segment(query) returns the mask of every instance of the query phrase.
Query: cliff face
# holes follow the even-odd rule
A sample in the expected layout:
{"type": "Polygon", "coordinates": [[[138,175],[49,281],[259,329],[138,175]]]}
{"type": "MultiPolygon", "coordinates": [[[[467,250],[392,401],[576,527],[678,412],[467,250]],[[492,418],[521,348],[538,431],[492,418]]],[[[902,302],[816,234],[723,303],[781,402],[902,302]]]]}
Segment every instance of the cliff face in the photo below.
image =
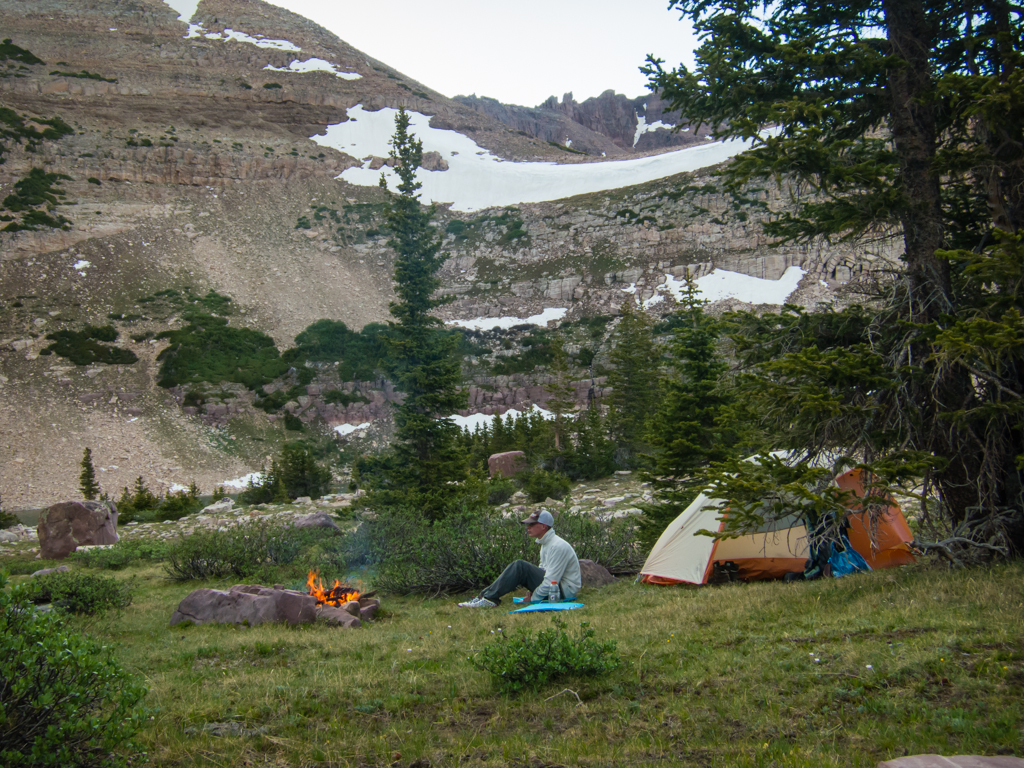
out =
{"type": "MultiPolygon", "coordinates": [[[[432,126],[460,132],[503,159],[593,163],[706,140],[701,136],[651,126],[676,122],[655,96],[630,99],[610,93],[577,104],[570,95],[529,110],[480,99],[449,100],[300,17],[256,0],[202,0],[191,27],[161,0],[0,0],[5,36],[36,58],[0,60],[0,115],[16,115],[24,136],[6,139],[0,171],[0,202],[16,192],[34,168],[57,176],[52,214],[66,218],[64,226],[0,232],[0,489],[6,508],[41,506],[75,495],[83,447],[91,447],[103,489],[115,494],[141,474],[156,490],[196,480],[203,489],[259,468],[281,437],[280,427],[253,406],[254,394],[225,385],[199,405],[185,402],[185,392],[158,387],[162,331],[182,327],[180,312],[153,313],[151,298],[165,292],[227,295],[237,309],[231,324],[268,333],[282,350],[317,319],[340,320],[353,329],[389,319],[393,258],[381,229],[383,196],[377,188],[348,185],[335,177],[363,160],[311,140],[358,105],[369,111],[402,105],[430,116],[432,126]],[[43,352],[53,331],[81,329],[85,324],[114,326],[118,345],[140,358],[132,365],[79,365],[43,352]],[[68,128],[64,135],[32,143],[24,137],[57,117],[68,128]],[[329,67],[302,73],[292,64],[316,59],[329,67]]],[[[457,214],[442,206],[436,216],[451,255],[443,270],[444,289],[456,298],[444,311],[446,319],[530,315],[558,307],[569,320],[600,313],[614,315],[625,298],[640,298],[657,314],[671,308],[660,286],[687,273],[699,276],[719,267],[769,279],[796,265],[808,272],[792,300],[812,304],[891,251],[813,246],[775,247],[761,235],[758,221],[789,204],[787,194],[752,189],[742,202],[723,195],[710,171],[557,202],[457,214]]],[[[394,396],[385,382],[338,383],[322,376],[284,410],[306,421],[332,426],[382,418],[394,396]],[[321,396],[327,385],[359,392],[366,401],[340,407],[321,396]]],[[[543,376],[494,375],[468,360],[471,406],[487,413],[544,401],[543,376]]],[[[581,401],[602,385],[588,379],[577,385],[581,401]]],[[[5,226],[23,214],[4,210],[5,226]]]]}
{"type": "Polygon", "coordinates": [[[661,150],[690,146],[705,141],[706,130],[693,131],[678,114],[666,112],[666,103],[656,93],[631,99],[609,90],[596,97],[577,103],[570,92],[559,101],[553,96],[539,106],[532,108],[503,104],[487,97],[457,96],[455,100],[527,135],[591,155],[611,157],[626,157],[661,150]]]}

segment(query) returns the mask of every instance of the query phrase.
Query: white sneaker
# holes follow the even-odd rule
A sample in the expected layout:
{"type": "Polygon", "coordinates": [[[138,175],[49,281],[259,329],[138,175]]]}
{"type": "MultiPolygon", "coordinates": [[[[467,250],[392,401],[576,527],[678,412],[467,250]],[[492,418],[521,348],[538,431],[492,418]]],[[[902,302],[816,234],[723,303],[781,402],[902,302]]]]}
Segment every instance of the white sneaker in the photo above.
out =
{"type": "Polygon", "coordinates": [[[482,597],[476,597],[469,601],[458,603],[459,607],[472,608],[490,608],[497,607],[497,603],[491,601],[482,597]]]}

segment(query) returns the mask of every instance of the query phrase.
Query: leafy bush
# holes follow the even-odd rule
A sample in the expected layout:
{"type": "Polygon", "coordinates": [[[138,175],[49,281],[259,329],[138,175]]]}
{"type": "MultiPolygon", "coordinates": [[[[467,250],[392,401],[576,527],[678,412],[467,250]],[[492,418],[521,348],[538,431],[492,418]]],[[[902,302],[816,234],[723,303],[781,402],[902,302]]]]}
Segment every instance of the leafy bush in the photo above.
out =
{"type": "Polygon", "coordinates": [[[14,526],[20,523],[20,519],[15,515],[0,509],[0,529],[9,528],[14,526]]]}
{"type": "Polygon", "coordinates": [[[135,562],[144,561],[158,561],[166,558],[169,546],[166,542],[155,540],[140,540],[132,541],[122,540],[109,547],[75,551],[71,556],[76,562],[80,562],[84,567],[112,570],[120,570],[135,562]]]}
{"type": "Polygon", "coordinates": [[[299,529],[266,520],[256,520],[222,531],[204,531],[181,537],[169,546],[165,568],[170,578],[180,581],[219,578],[230,576],[245,577],[265,574],[268,568],[292,565],[306,565],[320,553],[333,563],[340,565],[346,558],[341,554],[345,538],[333,529],[299,529]]]}
{"type": "Polygon", "coordinates": [[[521,628],[510,637],[502,636],[478,653],[473,660],[474,666],[490,673],[497,688],[504,693],[516,693],[526,688],[536,690],[547,683],[570,678],[592,677],[606,674],[617,668],[621,662],[615,651],[616,641],[601,643],[594,639],[594,632],[586,622],[581,623],[579,633],[572,635],[566,631],[566,622],[554,617],[553,627],[533,633],[521,628]]]}
{"type": "Polygon", "coordinates": [[[71,613],[90,615],[95,615],[111,608],[122,609],[128,607],[132,600],[132,586],[112,578],[93,575],[75,571],[62,571],[38,577],[31,582],[27,591],[29,598],[36,603],[51,603],[71,613]]]}
{"type": "Polygon", "coordinates": [[[0,763],[8,768],[120,766],[138,750],[131,740],[147,715],[141,704],[147,690],[117,665],[110,650],[101,647],[94,641],[67,628],[59,614],[36,612],[29,601],[23,586],[9,587],[7,577],[0,573],[0,763]]]}

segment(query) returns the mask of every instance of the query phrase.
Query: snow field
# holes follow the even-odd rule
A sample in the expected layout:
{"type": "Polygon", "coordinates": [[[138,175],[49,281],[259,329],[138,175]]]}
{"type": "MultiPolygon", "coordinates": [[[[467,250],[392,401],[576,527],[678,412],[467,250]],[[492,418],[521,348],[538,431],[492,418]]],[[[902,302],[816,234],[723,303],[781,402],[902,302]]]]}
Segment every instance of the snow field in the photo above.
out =
{"type": "MultiPolygon", "coordinates": [[[[411,129],[422,142],[424,151],[438,151],[448,164],[448,171],[420,171],[417,178],[422,184],[422,198],[428,202],[451,203],[454,210],[469,212],[491,207],[557,200],[576,195],[626,187],[721,163],[749,147],[751,143],[742,141],[715,142],[649,157],[620,161],[568,164],[505,161],[478,146],[473,140],[454,131],[430,128],[430,117],[416,112],[409,112],[411,129]]],[[[368,160],[362,166],[347,169],[338,178],[359,186],[377,186],[382,172],[370,169],[368,157],[388,157],[397,109],[386,108],[372,113],[357,105],[348,110],[349,121],[327,127],[326,135],[315,135],[310,138],[322,146],[332,147],[353,157],[368,160]]],[[[392,169],[384,168],[383,173],[392,188],[395,176],[392,169]]]]}

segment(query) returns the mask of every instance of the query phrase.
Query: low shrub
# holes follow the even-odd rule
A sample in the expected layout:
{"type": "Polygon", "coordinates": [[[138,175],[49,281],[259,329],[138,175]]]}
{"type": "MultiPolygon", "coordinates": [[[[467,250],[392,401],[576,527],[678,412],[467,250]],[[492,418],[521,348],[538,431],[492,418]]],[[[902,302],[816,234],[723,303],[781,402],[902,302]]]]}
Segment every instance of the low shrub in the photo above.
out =
{"type": "Polygon", "coordinates": [[[586,622],[581,623],[579,631],[575,635],[566,631],[566,623],[555,617],[552,627],[534,633],[521,628],[509,638],[503,635],[476,655],[473,660],[474,666],[489,673],[499,692],[513,694],[528,688],[535,690],[550,682],[573,678],[593,677],[606,674],[617,668],[621,662],[617,654],[615,640],[602,643],[594,639],[594,632],[586,622]]]}
{"type": "Polygon", "coordinates": [[[38,577],[30,583],[27,594],[34,603],[51,603],[70,613],[93,615],[112,609],[124,609],[132,603],[132,584],[117,581],[113,578],[100,576],[74,571],[62,571],[38,577]]]}
{"type": "Polygon", "coordinates": [[[297,529],[284,524],[262,520],[253,520],[223,531],[204,531],[181,537],[170,545],[166,557],[165,570],[170,578],[178,581],[201,580],[231,576],[248,577],[267,574],[269,569],[295,565],[305,570],[327,560],[341,567],[347,559],[344,548],[344,536],[334,529],[297,529]]]}
{"type": "Polygon", "coordinates": [[[148,713],[140,706],[147,690],[118,666],[110,650],[68,628],[59,614],[35,612],[23,585],[10,589],[6,575],[0,574],[0,763],[8,768],[40,768],[48,766],[106,767],[123,765],[139,751],[132,741],[148,713]]]}
{"type": "Polygon", "coordinates": [[[130,541],[122,540],[109,547],[76,551],[71,557],[85,567],[110,570],[120,570],[131,564],[142,561],[158,561],[166,558],[169,546],[165,541],[145,540],[130,541]]]}
{"type": "Polygon", "coordinates": [[[492,512],[454,512],[431,524],[417,509],[398,508],[379,511],[375,518],[363,522],[367,559],[376,569],[375,585],[379,590],[400,594],[441,594],[479,589],[493,581],[510,561],[535,557],[521,526],[492,512]]]}
{"type": "Polygon", "coordinates": [[[56,354],[79,366],[84,366],[96,363],[103,363],[111,365],[130,364],[137,362],[138,358],[133,352],[119,347],[106,345],[117,340],[119,333],[111,326],[86,326],[82,331],[60,330],[49,334],[45,337],[53,343],[42,350],[47,354],[56,354]]]}
{"type": "MultiPolygon", "coordinates": [[[[511,561],[522,559],[537,563],[538,547],[527,537],[519,521],[506,519],[496,510],[464,510],[431,523],[417,509],[393,508],[378,511],[374,518],[364,521],[350,543],[349,565],[368,564],[376,570],[375,586],[386,593],[437,595],[482,589],[493,581],[511,561]]],[[[615,573],[635,573],[644,562],[646,551],[637,544],[635,523],[631,519],[597,520],[578,512],[564,511],[556,515],[557,534],[573,545],[580,559],[592,559],[615,573]]]]}

